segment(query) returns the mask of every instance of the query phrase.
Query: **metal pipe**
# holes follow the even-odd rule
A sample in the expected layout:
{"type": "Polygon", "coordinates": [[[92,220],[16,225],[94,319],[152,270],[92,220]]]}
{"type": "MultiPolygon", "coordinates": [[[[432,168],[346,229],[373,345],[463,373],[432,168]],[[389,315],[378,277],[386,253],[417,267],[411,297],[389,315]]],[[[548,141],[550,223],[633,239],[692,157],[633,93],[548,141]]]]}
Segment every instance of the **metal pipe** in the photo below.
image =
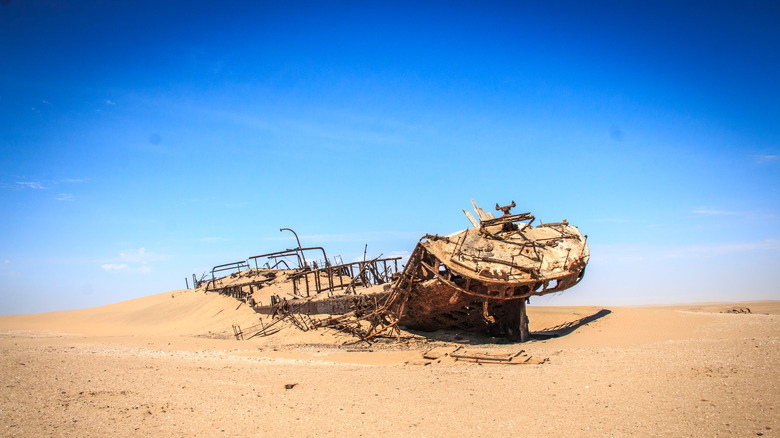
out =
{"type": "Polygon", "coordinates": [[[301,253],[301,257],[303,258],[304,265],[306,264],[305,257],[303,254],[303,252],[301,249],[301,244],[297,234],[295,231],[289,228],[281,228],[280,231],[281,232],[285,230],[291,231],[294,235],[298,244],[298,251],[299,249],[301,253]]]}
{"type": "Polygon", "coordinates": [[[286,249],[287,250],[275,252],[249,257],[249,260],[255,259],[255,262],[257,262],[257,259],[266,257],[268,258],[285,257],[295,255],[298,259],[299,266],[302,268],[303,264],[300,253],[296,250],[286,249]]]}
{"type": "MultiPolygon", "coordinates": [[[[327,265],[329,265],[328,259],[325,251],[323,247],[310,247],[304,248],[298,247],[300,248],[296,248],[301,251],[301,254],[303,254],[303,251],[318,250],[320,250],[323,254],[324,259],[327,267],[327,265]]],[[[287,250],[290,251],[292,250],[287,250]]]]}

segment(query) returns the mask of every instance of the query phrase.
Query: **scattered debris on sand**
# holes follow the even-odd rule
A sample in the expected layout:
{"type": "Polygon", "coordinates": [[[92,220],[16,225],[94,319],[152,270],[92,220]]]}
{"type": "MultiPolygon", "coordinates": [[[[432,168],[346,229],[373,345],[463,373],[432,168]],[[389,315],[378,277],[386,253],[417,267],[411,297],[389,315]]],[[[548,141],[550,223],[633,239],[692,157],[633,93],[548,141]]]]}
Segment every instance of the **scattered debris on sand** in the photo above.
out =
{"type": "Polygon", "coordinates": [[[744,314],[748,314],[752,313],[749,307],[734,307],[729,309],[721,311],[721,313],[727,313],[744,314]]]}
{"type": "Polygon", "coordinates": [[[409,364],[415,364],[428,365],[432,363],[440,363],[449,359],[454,362],[465,362],[481,364],[493,364],[508,365],[531,364],[536,365],[546,363],[550,358],[533,356],[525,354],[525,350],[514,351],[484,350],[466,350],[463,346],[459,346],[454,349],[447,347],[435,347],[423,353],[421,361],[417,361],[409,364]]]}

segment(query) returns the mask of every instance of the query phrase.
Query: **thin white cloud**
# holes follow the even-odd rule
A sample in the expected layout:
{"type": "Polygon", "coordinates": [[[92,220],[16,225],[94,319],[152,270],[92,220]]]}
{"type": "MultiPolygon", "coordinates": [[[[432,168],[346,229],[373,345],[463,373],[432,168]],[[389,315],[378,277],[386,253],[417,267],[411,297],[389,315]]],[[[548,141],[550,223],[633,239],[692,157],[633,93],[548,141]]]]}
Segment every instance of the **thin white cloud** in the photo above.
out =
{"type": "Polygon", "coordinates": [[[128,250],[120,252],[118,259],[120,261],[130,263],[139,263],[144,264],[155,261],[159,261],[169,259],[168,255],[147,252],[143,247],[136,250],[128,250]]]}
{"type": "Polygon", "coordinates": [[[691,213],[704,216],[738,216],[749,219],[772,219],[776,217],[775,213],[770,213],[763,211],[740,211],[724,210],[706,207],[701,207],[690,211],[691,213]]]}
{"type": "Polygon", "coordinates": [[[135,266],[129,266],[126,264],[102,264],[101,268],[109,272],[137,273],[146,273],[151,272],[151,268],[147,265],[135,266]]]}
{"type": "Polygon", "coordinates": [[[82,178],[68,178],[66,179],[54,180],[46,179],[17,181],[12,184],[0,182],[0,189],[11,190],[23,190],[27,189],[38,190],[44,190],[49,189],[60,184],[64,184],[83,183],[88,181],[88,179],[82,178]]]}
{"type": "Polygon", "coordinates": [[[147,273],[152,270],[150,263],[165,260],[170,258],[170,256],[146,251],[144,247],[134,250],[129,250],[121,251],[117,257],[100,261],[100,268],[111,272],[124,272],[147,273]]]}
{"type": "Polygon", "coordinates": [[[603,245],[590,245],[592,260],[597,260],[601,263],[619,264],[623,263],[642,264],[653,260],[684,259],[696,259],[735,254],[746,254],[764,251],[780,251],[780,240],[774,239],[764,239],[766,240],[731,242],[717,242],[705,244],[673,245],[627,244],[603,245]]]}
{"type": "Polygon", "coordinates": [[[735,215],[739,215],[742,213],[731,211],[712,209],[704,207],[696,209],[690,211],[695,214],[706,215],[716,216],[735,215]]]}
{"type": "Polygon", "coordinates": [[[73,194],[66,193],[62,193],[57,196],[56,199],[62,201],[72,201],[73,199],[73,194]]]}
{"type": "Polygon", "coordinates": [[[23,181],[21,182],[16,182],[16,184],[22,188],[39,189],[47,189],[47,187],[43,185],[43,183],[42,182],[34,181],[23,181]]]}
{"type": "Polygon", "coordinates": [[[754,156],[757,161],[760,162],[764,163],[769,162],[775,162],[780,160],[780,155],[776,154],[760,154],[754,156]]]}
{"type": "Polygon", "coordinates": [[[116,103],[110,100],[106,100],[106,104],[111,105],[116,105],[116,103]]]}

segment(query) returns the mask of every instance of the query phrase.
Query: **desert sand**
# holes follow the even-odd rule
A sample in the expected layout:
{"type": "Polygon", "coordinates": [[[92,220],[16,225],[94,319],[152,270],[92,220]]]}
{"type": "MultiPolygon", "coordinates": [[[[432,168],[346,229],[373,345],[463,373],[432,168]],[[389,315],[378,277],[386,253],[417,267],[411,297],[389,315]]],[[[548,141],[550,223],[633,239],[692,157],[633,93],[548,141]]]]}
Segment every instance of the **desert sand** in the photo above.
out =
{"type": "Polygon", "coordinates": [[[0,317],[0,386],[0,425],[3,436],[143,436],[490,436],[780,436],[780,301],[633,307],[527,307],[534,341],[511,345],[492,338],[457,332],[409,333],[403,342],[384,341],[367,347],[349,336],[326,328],[305,332],[288,325],[274,335],[238,341],[234,339],[231,325],[252,326],[261,316],[233,298],[186,289],[96,308],[43,314],[0,317]],[[433,349],[452,351],[459,347],[487,352],[517,352],[547,360],[540,364],[504,365],[456,361],[450,356],[425,361],[422,354],[433,349]],[[736,307],[751,308],[751,314],[721,313],[736,307]]]}

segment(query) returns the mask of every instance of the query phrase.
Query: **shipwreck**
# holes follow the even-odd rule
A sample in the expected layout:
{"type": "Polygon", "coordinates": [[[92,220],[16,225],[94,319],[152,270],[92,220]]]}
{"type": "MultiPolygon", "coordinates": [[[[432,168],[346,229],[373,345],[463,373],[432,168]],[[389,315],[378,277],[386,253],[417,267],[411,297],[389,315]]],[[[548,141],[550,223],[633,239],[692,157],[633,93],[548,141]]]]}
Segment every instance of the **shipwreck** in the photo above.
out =
{"type": "Polygon", "coordinates": [[[349,332],[366,341],[381,335],[400,335],[399,326],[421,331],[452,329],[481,332],[523,342],[529,339],[526,305],[531,297],[564,291],[582,281],[590,255],[586,236],[566,221],[533,224],[537,219],[529,213],[511,214],[515,202],[503,207],[495,204],[499,217],[478,207],[472,200],[476,217],[464,209],[472,227],[445,236],[425,235],[416,245],[403,269],[398,268],[399,258],[377,258],[344,264],[338,258],[330,259],[322,247],[303,248],[295,234],[298,247],[252,257],[244,261],[215,266],[209,278],[193,279],[195,286],[207,292],[217,292],[233,296],[251,305],[257,312],[268,314],[275,322],[242,329],[234,327],[236,338],[274,333],[269,327],[285,320],[302,330],[330,327],[349,332]],[[322,259],[306,261],[306,254],[313,251],[322,259]],[[217,277],[217,272],[238,270],[224,277],[217,277]],[[265,261],[261,267],[258,260],[265,261]]]}

